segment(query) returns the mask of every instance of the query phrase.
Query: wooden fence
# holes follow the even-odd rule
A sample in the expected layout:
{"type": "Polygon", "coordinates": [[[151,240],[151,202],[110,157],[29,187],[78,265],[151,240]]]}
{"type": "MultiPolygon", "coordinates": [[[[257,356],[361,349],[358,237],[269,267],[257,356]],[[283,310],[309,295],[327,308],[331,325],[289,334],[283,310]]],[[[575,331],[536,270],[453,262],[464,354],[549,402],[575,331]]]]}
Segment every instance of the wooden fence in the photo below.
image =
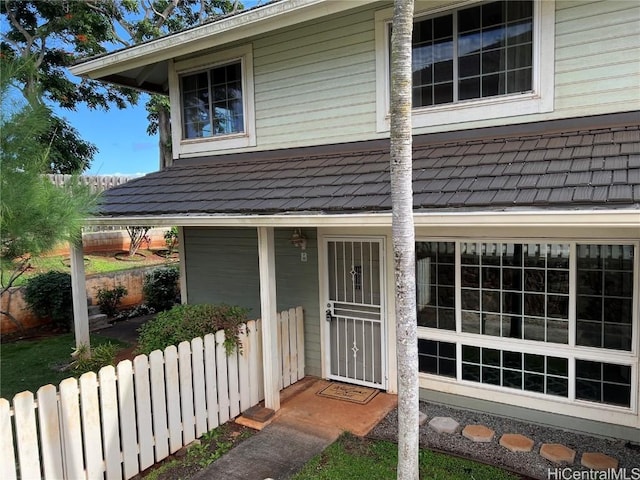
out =
{"type": "MultiPolygon", "coordinates": [[[[243,326],[241,336],[241,353],[226,354],[223,331],[174,346],[121,362],[116,366],[103,367],[98,373],[85,373],[79,379],[69,378],[62,381],[57,389],[52,384],[41,387],[34,396],[30,391],[15,395],[12,403],[0,398],[0,479],[128,479],[180,449],[213,428],[235,417],[264,398],[262,361],[261,320],[252,320],[243,326]]],[[[278,314],[281,387],[285,387],[304,377],[303,310],[299,307],[278,314]]]]}
{"type": "MultiPolygon", "coordinates": [[[[95,193],[99,193],[119,185],[126,183],[131,180],[140,177],[140,175],[82,175],[77,177],[81,184],[89,186],[91,192],[95,193]]],[[[85,232],[100,232],[125,230],[127,226],[111,225],[94,225],[90,226],[86,225],[81,229],[85,232]]],[[[57,186],[62,186],[72,179],[73,175],[61,174],[47,174],[47,177],[57,186]]]]}
{"type": "MultiPolygon", "coordinates": [[[[78,177],[81,184],[89,186],[92,192],[100,192],[125,183],[140,176],[130,176],[108,175],[83,175],[78,177]]],[[[62,186],[72,179],[73,175],[59,174],[47,174],[48,178],[57,186],[62,186]]]]}

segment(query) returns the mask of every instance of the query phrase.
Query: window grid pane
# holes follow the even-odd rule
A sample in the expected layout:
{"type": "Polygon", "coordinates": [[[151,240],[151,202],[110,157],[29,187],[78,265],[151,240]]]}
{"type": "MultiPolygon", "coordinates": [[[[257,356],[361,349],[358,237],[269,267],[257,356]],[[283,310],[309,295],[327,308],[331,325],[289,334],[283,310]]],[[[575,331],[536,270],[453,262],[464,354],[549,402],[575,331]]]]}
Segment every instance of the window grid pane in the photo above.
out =
{"type": "Polygon", "coordinates": [[[183,116],[183,134],[184,138],[197,138],[208,136],[210,131],[211,118],[210,105],[210,93],[208,87],[208,72],[203,72],[196,74],[182,77],[182,94],[183,116]]]}
{"type": "Polygon", "coordinates": [[[416,242],[416,292],[418,325],[421,326],[455,331],[455,242],[416,242]]]}
{"type": "Polygon", "coordinates": [[[420,107],[453,102],[453,15],[444,16],[415,23],[413,35],[412,67],[413,71],[413,107],[420,107]]]}
{"type": "Polygon", "coordinates": [[[211,69],[211,88],[214,104],[213,103],[214,121],[213,135],[222,135],[235,133],[243,131],[242,95],[241,82],[240,63],[229,65],[211,69]]]}
{"type": "Polygon", "coordinates": [[[568,358],[528,354],[519,352],[486,348],[467,345],[462,345],[462,379],[469,381],[500,386],[504,387],[556,396],[568,397],[568,358]]]}
{"type": "Polygon", "coordinates": [[[422,107],[459,101],[532,91],[533,41],[533,6],[531,1],[499,1],[459,10],[453,14],[422,20],[414,24],[413,41],[413,107],[422,107]],[[458,68],[455,74],[454,62],[458,68]]]}
{"type": "Polygon", "coordinates": [[[569,276],[569,246],[564,244],[461,243],[461,269],[462,277],[461,293],[462,305],[462,331],[487,335],[568,344],[569,276]]]}
{"type": "Polygon", "coordinates": [[[631,367],[628,365],[623,365],[581,360],[576,360],[576,398],[579,399],[595,402],[629,407],[631,400],[631,367]]]}
{"type": "Polygon", "coordinates": [[[183,139],[209,137],[244,132],[244,118],[242,92],[242,71],[240,61],[232,64],[216,67],[206,71],[181,77],[183,120],[183,139]]]}
{"type": "Polygon", "coordinates": [[[594,245],[578,244],[577,249],[577,262],[576,341],[577,345],[630,351],[632,334],[633,286],[634,245],[594,245]]]}
{"type": "Polygon", "coordinates": [[[419,367],[420,372],[449,377],[456,378],[457,374],[457,362],[456,347],[455,343],[418,339],[418,345],[419,367]]]}

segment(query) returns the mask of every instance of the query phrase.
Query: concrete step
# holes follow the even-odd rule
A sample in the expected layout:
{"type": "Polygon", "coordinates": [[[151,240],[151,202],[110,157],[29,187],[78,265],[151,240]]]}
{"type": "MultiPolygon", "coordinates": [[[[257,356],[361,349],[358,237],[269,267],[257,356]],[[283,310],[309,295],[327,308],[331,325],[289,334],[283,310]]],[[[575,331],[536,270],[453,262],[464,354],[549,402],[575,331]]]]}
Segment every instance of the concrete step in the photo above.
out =
{"type": "Polygon", "coordinates": [[[99,314],[90,315],[88,319],[89,321],[89,331],[91,332],[99,330],[106,328],[110,326],[109,319],[107,315],[99,313],[99,314]]]}

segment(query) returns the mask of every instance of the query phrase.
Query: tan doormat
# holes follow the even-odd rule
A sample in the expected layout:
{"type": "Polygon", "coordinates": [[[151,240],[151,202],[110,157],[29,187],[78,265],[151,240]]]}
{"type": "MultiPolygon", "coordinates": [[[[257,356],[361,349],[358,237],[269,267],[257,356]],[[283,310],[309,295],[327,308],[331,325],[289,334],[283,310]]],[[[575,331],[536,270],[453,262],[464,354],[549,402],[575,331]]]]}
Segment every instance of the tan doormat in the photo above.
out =
{"type": "Polygon", "coordinates": [[[367,387],[337,383],[331,383],[331,384],[319,391],[317,395],[338,400],[342,400],[360,404],[366,404],[379,393],[379,390],[367,387]]]}

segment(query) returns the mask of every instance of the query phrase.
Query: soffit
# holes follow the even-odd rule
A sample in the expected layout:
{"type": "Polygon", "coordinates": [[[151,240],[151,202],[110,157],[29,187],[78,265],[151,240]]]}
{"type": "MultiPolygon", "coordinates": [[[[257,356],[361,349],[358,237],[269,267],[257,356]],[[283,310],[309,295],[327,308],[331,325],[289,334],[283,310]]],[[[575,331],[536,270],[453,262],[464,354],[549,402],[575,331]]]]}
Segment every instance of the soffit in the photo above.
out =
{"type": "Polygon", "coordinates": [[[361,0],[357,2],[326,0],[275,0],[266,4],[215,19],[198,26],[111,53],[88,59],[69,68],[73,74],[156,93],[167,93],[168,60],[185,55],[191,55],[196,52],[215,48],[298,23],[360,7],[373,2],[372,0],[361,0]]]}

